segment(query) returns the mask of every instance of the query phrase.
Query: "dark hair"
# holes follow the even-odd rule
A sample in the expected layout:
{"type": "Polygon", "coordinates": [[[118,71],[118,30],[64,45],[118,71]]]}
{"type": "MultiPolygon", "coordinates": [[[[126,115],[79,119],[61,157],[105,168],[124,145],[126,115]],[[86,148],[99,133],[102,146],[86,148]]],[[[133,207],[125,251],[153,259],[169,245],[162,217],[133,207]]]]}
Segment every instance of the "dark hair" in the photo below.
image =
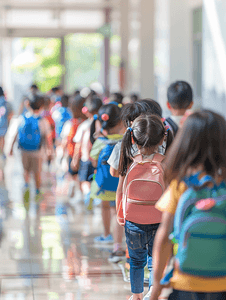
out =
{"type": "Polygon", "coordinates": [[[38,90],[38,86],[35,84],[33,84],[29,87],[32,89],[38,90]]]}
{"type": "Polygon", "coordinates": [[[138,94],[132,93],[131,95],[130,93],[130,98],[133,103],[139,100],[139,98],[138,94]]]}
{"type": "Polygon", "coordinates": [[[187,109],[193,100],[193,94],[191,86],[187,82],[183,81],[176,81],[170,85],[167,91],[167,96],[169,104],[173,107],[171,108],[180,109],[187,109]]]}
{"type": "Polygon", "coordinates": [[[28,99],[29,103],[29,107],[30,106],[32,110],[38,110],[42,107],[44,106],[44,97],[34,94],[30,94],[32,95],[29,95],[28,99]]]}
{"type": "Polygon", "coordinates": [[[134,103],[129,103],[125,105],[122,109],[121,114],[121,120],[122,120],[125,127],[129,127],[134,120],[142,114],[148,113],[155,114],[161,117],[162,115],[162,110],[160,106],[155,100],[150,99],[146,99],[144,100],[140,100],[134,103]]]}
{"type": "MultiPolygon", "coordinates": [[[[122,108],[121,117],[125,127],[127,127],[131,126],[131,122],[133,122],[136,118],[142,114],[144,114],[148,113],[156,115],[160,117],[162,117],[162,109],[158,102],[152,99],[142,99],[144,100],[139,100],[134,103],[130,104],[127,104],[122,108]]],[[[165,151],[167,151],[172,142],[174,137],[171,131],[169,129],[166,134],[166,144],[165,151]]],[[[164,121],[164,125],[166,126],[166,124],[164,121]]]]}
{"type": "Polygon", "coordinates": [[[121,104],[124,97],[124,95],[122,93],[118,92],[111,94],[111,102],[116,102],[121,104]]]}
{"type": "Polygon", "coordinates": [[[80,95],[80,90],[76,89],[78,90],[75,90],[73,96],[75,97],[79,95],[80,95]]]}
{"type": "Polygon", "coordinates": [[[168,184],[174,179],[175,179],[180,183],[186,175],[189,168],[195,168],[200,165],[203,166],[203,171],[212,176],[217,176],[220,168],[224,174],[226,167],[226,120],[220,115],[208,110],[202,110],[194,113],[189,116],[182,127],[178,132],[174,141],[166,156],[166,166],[165,177],[168,184]]]}
{"type": "MultiPolygon", "coordinates": [[[[108,130],[115,127],[121,120],[120,116],[121,110],[117,105],[113,104],[106,104],[108,105],[103,105],[99,110],[97,115],[97,119],[100,121],[101,125],[101,134],[103,130],[108,130]],[[107,115],[108,116],[108,120],[104,120],[103,115],[107,115]]],[[[96,120],[95,118],[91,125],[90,134],[90,139],[91,143],[94,143],[95,139],[93,135],[94,135],[96,128],[95,129],[96,120]]]]}
{"type": "Polygon", "coordinates": [[[44,107],[48,109],[51,103],[51,101],[49,97],[48,96],[44,96],[44,107]]]}
{"type": "Polygon", "coordinates": [[[84,98],[79,95],[75,96],[77,97],[72,97],[70,103],[70,107],[73,114],[73,118],[79,118],[86,119],[86,116],[82,113],[82,109],[85,102],[85,98],[84,98]]]}
{"type": "Polygon", "coordinates": [[[85,102],[84,104],[87,108],[90,113],[97,113],[100,108],[103,104],[101,99],[99,97],[95,96],[89,96],[85,102]]]}
{"type": "Polygon", "coordinates": [[[143,148],[150,148],[158,145],[165,136],[165,128],[161,119],[159,116],[151,114],[145,114],[147,115],[142,115],[135,119],[131,127],[132,131],[129,128],[124,135],[123,140],[122,138],[121,153],[119,167],[119,173],[122,177],[125,175],[129,166],[133,160],[132,149],[132,137],[135,143],[143,148]]]}
{"type": "Polygon", "coordinates": [[[4,96],[4,92],[2,87],[0,87],[0,96],[4,96]]]}
{"type": "Polygon", "coordinates": [[[61,101],[62,107],[63,107],[67,108],[69,105],[69,96],[65,94],[61,97],[61,101]]]}
{"type": "Polygon", "coordinates": [[[53,93],[55,93],[61,89],[59,86],[55,86],[57,87],[54,87],[51,89],[53,93]]]}

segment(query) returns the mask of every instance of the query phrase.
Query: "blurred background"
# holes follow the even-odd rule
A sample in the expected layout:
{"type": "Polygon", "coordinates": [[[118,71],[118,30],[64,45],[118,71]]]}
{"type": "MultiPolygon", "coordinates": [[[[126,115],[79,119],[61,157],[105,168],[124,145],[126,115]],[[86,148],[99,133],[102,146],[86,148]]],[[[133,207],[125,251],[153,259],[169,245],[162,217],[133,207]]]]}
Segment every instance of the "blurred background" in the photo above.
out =
{"type": "Polygon", "coordinates": [[[194,99],[195,107],[207,107],[226,114],[225,92],[226,88],[226,35],[225,24],[226,0],[220,0],[46,0],[0,0],[0,83],[6,92],[8,100],[12,102],[15,111],[18,110],[22,98],[32,83],[36,83],[42,92],[48,92],[52,87],[60,85],[66,93],[72,94],[76,89],[80,89],[98,81],[102,85],[106,97],[111,92],[121,91],[125,94],[136,93],[143,98],[148,97],[159,101],[166,113],[166,89],[170,82],[177,80],[185,80],[192,84],[194,92],[194,99]]]}

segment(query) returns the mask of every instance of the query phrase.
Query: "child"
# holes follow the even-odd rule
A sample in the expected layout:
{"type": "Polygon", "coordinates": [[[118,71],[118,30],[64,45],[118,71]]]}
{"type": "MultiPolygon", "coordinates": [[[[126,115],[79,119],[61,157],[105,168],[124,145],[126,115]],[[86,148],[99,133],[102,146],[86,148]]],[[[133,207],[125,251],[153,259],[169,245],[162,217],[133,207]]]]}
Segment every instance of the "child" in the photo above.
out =
{"type": "MultiPolygon", "coordinates": [[[[173,229],[174,216],[179,204],[183,201],[182,194],[186,191],[183,197],[189,193],[188,187],[194,187],[193,192],[202,193],[204,198],[204,194],[208,192],[207,201],[211,202],[212,195],[216,195],[220,191],[224,196],[226,193],[225,183],[226,158],[225,154],[226,144],[226,123],[223,117],[213,112],[205,110],[194,113],[188,117],[183,126],[178,133],[174,142],[167,156],[165,164],[166,166],[165,175],[166,181],[169,186],[165,193],[157,203],[155,207],[163,213],[161,225],[156,235],[153,252],[154,264],[153,288],[150,300],[157,300],[162,288],[160,281],[162,277],[164,269],[172,255],[173,249],[173,245],[169,239],[169,235],[173,229]],[[199,188],[195,185],[200,183],[206,173],[212,182],[212,179],[217,184],[213,187],[205,184],[205,190],[200,184],[199,188]]],[[[226,276],[218,274],[208,276],[204,276],[192,275],[181,270],[178,259],[174,266],[173,276],[171,279],[171,286],[174,289],[168,300],[211,299],[226,299],[226,276]]],[[[219,259],[220,252],[218,246],[222,240],[219,235],[224,233],[219,233],[215,239],[210,230],[221,227],[215,227],[214,223],[208,224],[209,219],[205,217],[206,222],[202,224],[208,234],[205,246],[206,252],[202,250],[200,252],[196,247],[200,247],[203,243],[198,231],[195,241],[196,249],[196,254],[191,258],[198,263],[204,261],[206,270],[212,263],[212,259],[205,258],[208,250],[212,250],[212,258],[217,260],[218,262],[214,267],[225,264],[225,256],[223,253],[223,259],[219,259]],[[213,248],[207,246],[209,242],[214,243],[213,248]]],[[[209,206],[206,211],[200,210],[200,214],[212,214],[212,210],[209,206]]],[[[188,240],[185,249],[191,249],[189,236],[187,234],[188,240]]],[[[225,199],[221,205],[221,213],[225,211],[225,199]]],[[[181,252],[182,248],[179,239],[178,252],[181,252]]],[[[197,223],[196,231],[201,226],[197,223]]],[[[215,211],[215,218],[217,215],[217,205],[215,211]]],[[[190,216],[195,213],[194,207],[190,216]]],[[[209,267],[208,275],[213,268],[209,267]]],[[[191,202],[193,198],[185,200],[191,202]]],[[[202,235],[203,241],[205,236],[202,235]]],[[[202,270],[200,267],[198,271],[202,270]]]]}
{"type": "Polygon", "coordinates": [[[167,96],[168,100],[167,102],[167,106],[171,113],[171,117],[167,118],[166,120],[169,124],[171,129],[175,136],[178,130],[178,129],[181,125],[180,123],[186,111],[192,108],[193,104],[193,95],[191,86],[186,82],[184,81],[176,81],[170,85],[167,92],[167,96]]]}
{"type": "MultiPolygon", "coordinates": [[[[109,104],[101,107],[98,112],[98,116],[94,116],[96,117],[93,122],[96,130],[94,135],[99,136],[94,143],[90,155],[94,167],[97,167],[97,171],[95,175],[95,179],[92,183],[91,189],[91,193],[92,199],[96,197],[92,195],[95,195],[102,200],[102,218],[104,229],[104,235],[99,236],[94,239],[95,242],[100,243],[112,243],[113,239],[110,231],[111,219],[111,210],[115,215],[115,202],[118,179],[114,179],[109,172],[110,166],[106,163],[109,157],[115,144],[122,138],[123,127],[120,118],[120,108],[114,104],[109,104]]],[[[122,233],[116,242],[119,244],[119,251],[122,245],[122,233]]],[[[115,228],[116,234],[119,231],[115,228]]]]}
{"type": "Polygon", "coordinates": [[[97,113],[99,109],[102,105],[101,99],[94,96],[95,97],[89,97],[86,101],[82,110],[83,113],[88,119],[83,122],[78,128],[77,132],[74,136],[73,141],[75,145],[72,162],[71,163],[71,167],[74,172],[78,172],[79,176],[79,179],[81,183],[81,188],[84,198],[85,203],[87,207],[87,209],[92,210],[92,205],[90,202],[90,194],[91,176],[94,172],[94,169],[90,160],[90,153],[92,146],[90,139],[90,128],[93,121],[93,116],[97,113]]]}
{"type": "Polygon", "coordinates": [[[122,104],[122,103],[124,96],[122,93],[118,92],[111,94],[110,98],[110,102],[108,102],[116,105],[120,104],[121,106],[122,104]]]}
{"type": "Polygon", "coordinates": [[[47,120],[49,124],[51,129],[51,133],[53,145],[55,144],[56,133],[55,132],[55,123],[51,115],[50,111],[51,101],[49,97],[44,97],[44,109],[41,115],[41,116],[47,120]]]}
{"type": "MultiPolygon", "coordinates": [[[[165,156],[158,153],[158,148],[163,142],[165,138],[166,130],[160,117],[154,115],[146,114],[138,117],[133,123],[131,127],[128,127],[122,141],[120,162],[119,169],[119,183],[117,191],[116,203],[119,225],[125,225],[126,240],[130,257],[130,276],[131,288],[133,295],[130,299],[133,300],[143,299],[144,272],[144,268],[147,262],[147,254],[148,256],[148,269],[152,272],[152,247],[155,234],[161,219],[161,215],[153,206],[162,194],[164,189],[163,170],[161,163],[165,156]],[[134,156],[131,151],[133,142],[138,147],[138,154],[134,156]]],[[[152,284],[152,274],[150,274],[149,281],[149,289],[152,284]]]]}
{"type": "Polygon", "coordinates": [[[36,196],[35,198],[36,202],[39,202],[41,195],[40,189],[41,187],[41,181],[42,161],[44,153],[44,147],[48,157],[52,155],[53,150],[52,145],[52,138],[50,125],[46,119],[40,117],[44,104],[44,98],[40,96],[36,95],[32,95],[29,99],[29,112],[22,116],[20,116],[17,133],[12,144],[10,153],[12,154],[14,145],[18,135],[18,143],[21,150],[22,156],[22,162],[24,170],[24,178],[25,182],[24,195],[24,203],[27,210],[29,207],[30,191],[29,186],[30,178],[30,174],[33,172],[36,186],[36,196]]]}
{"type": "Polygon", "coordinates": [[[57,144],[59,144],[61,139],[60,136],[61,133],[64,125],[66,121],[72,119],[72,114],[69,108],[69,98],[67,95],[63,95],[61,101],[62,106],[57,108],[52,114],[52,117],[55,122],[56,134],[56,140],[58,141],[57,144]]]}

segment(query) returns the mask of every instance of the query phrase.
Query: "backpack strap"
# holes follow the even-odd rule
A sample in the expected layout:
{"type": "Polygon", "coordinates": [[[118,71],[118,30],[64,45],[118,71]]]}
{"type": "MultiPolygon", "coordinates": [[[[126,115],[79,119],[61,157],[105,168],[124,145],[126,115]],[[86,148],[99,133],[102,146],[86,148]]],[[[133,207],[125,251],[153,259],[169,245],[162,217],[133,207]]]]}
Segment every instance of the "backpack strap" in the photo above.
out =
{"type": "Polygon", "coordinates": [[[165,120],[168,122],[172,129],[175,137],[177,133],[179,128],[177,124],[176,124],[170,117],[165,120]]]}

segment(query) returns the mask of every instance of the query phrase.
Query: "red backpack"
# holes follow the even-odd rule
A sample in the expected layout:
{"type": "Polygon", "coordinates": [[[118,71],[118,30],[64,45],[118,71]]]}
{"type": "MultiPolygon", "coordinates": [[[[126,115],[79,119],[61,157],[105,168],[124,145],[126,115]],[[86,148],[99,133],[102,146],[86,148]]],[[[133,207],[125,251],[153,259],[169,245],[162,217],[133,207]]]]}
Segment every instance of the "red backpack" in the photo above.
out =
{"type": "Polygon", "coordinates": [[[165,157],[160,154],[154,154],[154,157],[151,159],[143,159],[141,155],[137,155],[134,160],[125,177],[123,185],[123,195],[121,203],[120,203],[117,215],[118,221],[120,225],[125,225],[125,220],[127,220],[139,224],[151,224],[160,223],[161,219],[161,213],[154,206],[159,199],[163,193],[165,189],[164,178],[164,171],[161,163],[165,157]]]}

